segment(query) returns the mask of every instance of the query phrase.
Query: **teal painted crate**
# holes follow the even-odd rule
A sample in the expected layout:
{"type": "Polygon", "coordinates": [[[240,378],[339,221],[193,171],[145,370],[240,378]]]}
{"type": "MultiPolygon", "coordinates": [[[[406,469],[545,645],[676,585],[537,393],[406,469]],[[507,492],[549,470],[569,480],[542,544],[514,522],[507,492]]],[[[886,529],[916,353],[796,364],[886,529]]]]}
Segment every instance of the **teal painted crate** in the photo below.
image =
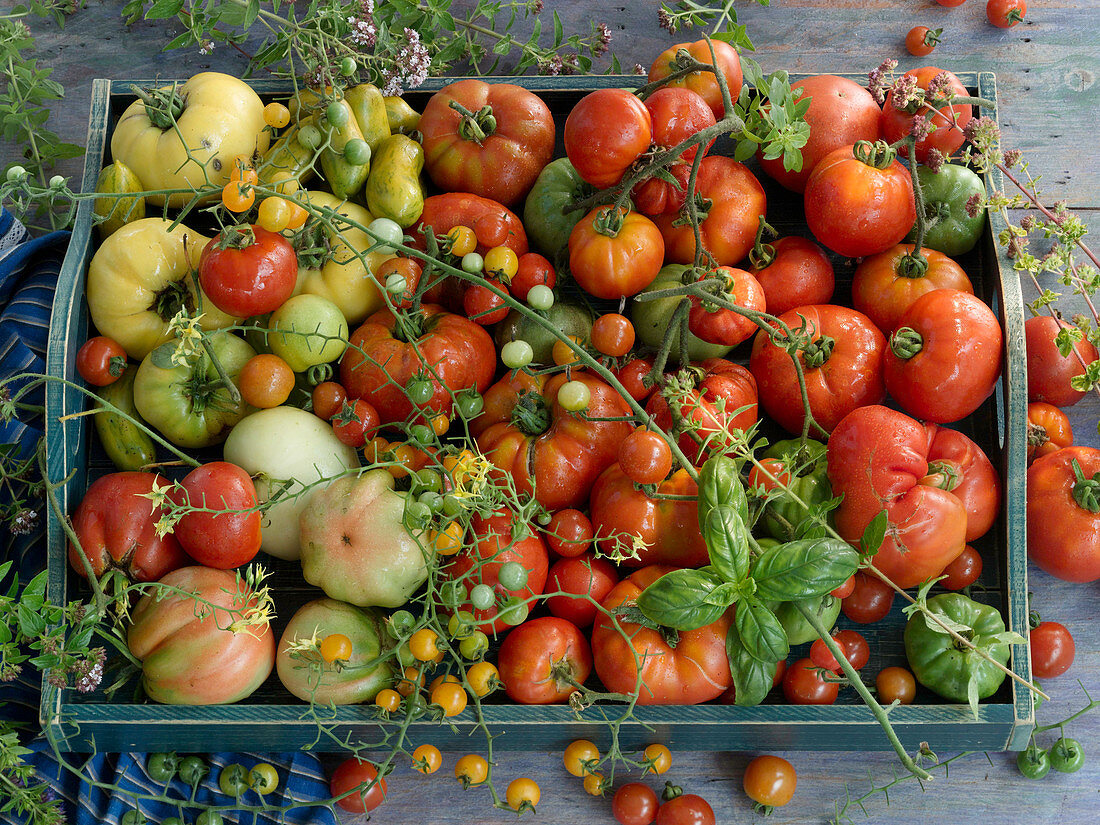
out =
{"type": "MultiPolygon", "coordinates": [[[[252,698],[236,705],[209,707],[156,705],[107,699],[43,685],[42,723],[64,748],[77,751],[237,750],[336,749],[335,739],[319,738],[316,724],[302,717],[306,708],[287,694],[274,675],[252,698]]],[[[979,247],[962,260],[980,296],[992,305],[1004,323],[1006,347],[1003,377],[994,396],[962,427],[985,448],[1004,480],[1004,511],[991,533],[978,543],[986,565],[977,596],[1001,608],[1010,628],[1027,636],[1025,523],[1026,401],[1023,307],[1019,281],[993,244],[1000,227],[997,217],[979,247]]],[[[821,708],[770,703],[750,708],[720,705],[639,707],[621,730],[620,745],[631,750],[658,741],[687,750],[889,750],[885,735],[852,691],[845,691],[840,704],[821,708]]],[[[945,703],[922,689],[914,705],[896,708],[890,716],[902,742],[912,751],[925,740],[938,750],[1018,750],[1024,747],[1035,724],[1031,695],[1008,679],[999,692],[981,706],[976,720],[966,706],[945,703]]],[[[85,409],[84,395],[53,384],[47,390],[47,452],[52,477],[73,476],[59,494],[65,512],[77,504],[90,480],[111,469],[83,418],[58,419],[85,409]]],[[[83,278],[95,246],[91,223],[92,202],[82,202],[59,282],[51,325],[48,369],[51,375],[73,379],[75,354],[89,332],[83,278]]],[[[503,703],[484,706],[484,720],[496,735],[495,748],[556,750],[577,737],[602,739],[601,708],[588,709],[579,719],[565,706],[524,706],[503,703]]],[[[83,190],[93,191],[114,121],[133,99],[129,81],[94,81],[83,190]]],[[[635,77],[533,77],[516,80],[546,98],[561,129],[570,106],[593,87],[636,85],[635,77]]],[[[876,626],[859,628],[869,638],[873,657],[864,672],[873,676],[881,666],[905,663],[900,631],[904,621],[898,602],[890,616],[876,626]]],[[[83,584],[68,567],[62,527],[51,512],[48,523],[49,595],[58,602],[75,596],[83,584]]],[[[296,606],[320,593],[302,582],[295,563],[273,561],[277,608],[283,618],[274,628],[277,634],[296,606]]],[[[412,724],[410,740],[466,749],[475,723],[470,709],[451,721],[455,730],[427,721],[412,724]]],[[[799,200],[759,174],[769,197],[769,220],[783,233],[805,233],[799,200]]],[[[379,739],[372,706],[339,707],[330,719],[336,738],[379,739]]],[[[986,99],[997,99],[993,73],[961,73],[963,83],[986,99]]],[[[1010,666],[1027,681],[1031,677],[1027,647],[1014,646],[1010,666]]],[[[434,78],[407,98],[417,107],[448,80],[434,78]]],[[[286,83],[260,80],[253,85],[263,96],[287,95],[286,83]]],[[[838,262],[838,299],[846,300],[852,266],[838,262]]],[[[999,174],[986,181],[991,190],[1003,189],[999,174]]]]}

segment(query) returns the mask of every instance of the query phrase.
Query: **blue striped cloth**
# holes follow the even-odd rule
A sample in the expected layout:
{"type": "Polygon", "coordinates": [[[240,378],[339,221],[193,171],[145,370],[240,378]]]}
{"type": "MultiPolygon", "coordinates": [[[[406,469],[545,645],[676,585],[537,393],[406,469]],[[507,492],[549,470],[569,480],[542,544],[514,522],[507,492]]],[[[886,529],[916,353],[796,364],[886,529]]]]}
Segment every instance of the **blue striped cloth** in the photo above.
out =
{"type": "MultiPolygon", "coordinates": [[[[63,769],[45,741],[33,737],[37,716],[40,673],[28,666],[15,682],[0,682],[0,716],[27,724],[27,746],[35,752],[25,760],[33,764],[41,780],[48,783],[65,808],[66,821],[78,825],[118,825],[125,812],[137,806],[151,823],[173,816],[193,823],[197,812],[183,808],[192,790],[177,779],[166,790],[148,777],[145,754],[97,754],[89,762],[84,754],[66,757],[71,764],[81,766],[83,777],[63,769]],[[168,796],[174,803],[140,800],[141,795],[168,796]]],[[[0,210],[0,378],[26,372],[43,373],[52,300],[69,233],[56,232],[31,240],[23,226],[8,212],[0,210]]],[[[220,792],[217,782],[221,768],[234,762],[249,768],[262,761],[273,765],[279,773],[279,789],[263,801],[281,809],[268,812],[222,812],[228,825],[307,825],[335,824],[333,814],[326,808],[309,806],[311,801],[329,797],[328,784],[318,757],[309,753],[271,754],[215,753],[206,758],[212,770],[194,795],[197,802],[210,805],[233,805],[234,801],[220,792]]],[[[0,562],[15,560],[14,570],[24,584],[44,568],[43,533],[41,528],[32,535],[0,538],[0,562]]],[[[0,422],[0,445],[15,444],[22,455],[30,455],[43,431],[41,420],[0,422]]],[[[23,825],[28,821],[11,812],[0,812],[0,824],[23,825]]],[[[241,800],[242,805],[260,805],[261,799],[250,790],[241,800]]],[[[43,404],[41,393],[27,398],[28,403],[43,404]]],[[[6,592],[11,581],[0,581],[0,592],[6,592]]],[[[5,491],[0,490],[0,503],[7,504],[5,491]]],[[[44,507],[39,507],[40,520],[44,520],[44,507]]],[[[5,800],[0,790],[0,808],[5,800]]]]}

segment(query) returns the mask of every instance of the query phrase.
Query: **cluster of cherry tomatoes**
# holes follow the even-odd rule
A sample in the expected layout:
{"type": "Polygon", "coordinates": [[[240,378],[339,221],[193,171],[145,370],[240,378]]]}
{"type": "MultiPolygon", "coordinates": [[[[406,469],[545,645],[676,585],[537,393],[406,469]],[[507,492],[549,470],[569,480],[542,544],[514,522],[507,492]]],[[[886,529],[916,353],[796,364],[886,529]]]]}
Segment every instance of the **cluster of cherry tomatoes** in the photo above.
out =
{"type": "MultiPolygon", "coordinates": [[[[1022,22],[1027,11],[1027,3],[1023,0],[987,0],[985,12],[988,22],[995,27],[1006,29],[1011,28],[1022,22]]],[[[942,28],[933,29],[923,25],[914,27],[907,32],[905,39],[905,46],[910,55],[921,57],[930,55],[941,40],[942,28]]],[[[959,7],[967,0],[935,0],[940,5],[946,7],[959,7]]]]}

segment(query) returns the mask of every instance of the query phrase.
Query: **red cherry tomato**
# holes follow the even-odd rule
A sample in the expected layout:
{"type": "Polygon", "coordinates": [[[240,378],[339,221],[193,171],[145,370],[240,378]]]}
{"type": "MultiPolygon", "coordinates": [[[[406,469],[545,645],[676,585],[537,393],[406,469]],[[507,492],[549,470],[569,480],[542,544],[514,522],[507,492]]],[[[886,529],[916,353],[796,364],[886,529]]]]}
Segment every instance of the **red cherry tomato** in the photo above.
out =
{"type": "Polygon", "coordinates": [[[826,682],[814,668],[818,667],[808,658],[802,658],[790,666],[784,676],[782,685],[785,698],[792,704],[832,705],[836,700],[839,692],[839,685],[835,682],[826,682]]]}
{"type": "Polygon", "coordinates": [[[1047,679],[1063,675],[1070,668],[1075,656],[1075,643],[1069,630],[1061,623],[1050,621],[1044,621],[1030,631],[1030,639],[1033,673],[1036,678],[1047,679]]]}
{"type": "Polygon", "coordinates": [[[1027,11],[1027,5],[1025,0],[988,0],[986,7],[986,16],[990,23],[999,28],[1011,28],[1023,21],[1027,11]]]}
{"type": "Polygon", "coordinates": [[[612,801],[612,813],[619,825],[651,825],[656,817],[659,804],[656,792],[648,786],[641,783],[634,782],[625,784],[616,791],[612,801]]]}
{"type": "Polygon", "coordinates": [[[938,583],[946,589],[951,590],[960,590],[974,583],[980,576],[983,566],[982,558],[979,552],[970,545],[966,545],[962,554],[944,568],[943,573],[945,577],[938,583]]]}
{"type": "Polygon", "coordinates": [[[712,808],[703,798],[695,794],[684,794],[662,803],[657,812],[656,825],[715,825],[716,819],[712,808]]]}
{"type": "MultiPolygon", "coordinates": [[[[834,634],[833,638],[853,668],[859,670],[866,665],[869,660],[870,654],[869,646],[865,638],[855,630],[841,630],[834,634]]],[[[840,672],[841,668],[839,663],[822,638],[813,642],[810,652],[810,658],[814,665],[835,672],[840,672]]]]}
{"type": "Polygon", "coordinates": [[[843,600],[842,609],[845,616],[857,623],[868,624],[879,621],[890,613],[894,597],[894,591],[876,576],[858,572],[854,575],[855,583],[852,593],[843,600]]]}
{"type": "Polygon", "coordinates": [[[519,256],[518,269],[509,284],[509,290],[513,297],[520,301],[526,301],[531,287],[538,285],[544,285],[553,289],[556,283],[556,272],[552,263],[539,253],[529,252],[519,256]]]}
{"type": "Polygon", "coordinates": [[[330,782],[330,794],[335,797],[349,792],[356,788],[361,788],[358,792],[350,793],[335,803],[344,810],[353,813],[362,813],[372,811],[384,801],[386,793],[386,780],[380,777],[369,790],[362,790],[369,783],[374,782],[377,777],[377,769],[372,763],[363,761],[356,757],[352,757],[339,765],[332,775],[330,782]]]}
{"type": "Polygon", "coordinates": [[[368,440],[374,437],[380,425],[380,417],[375,407],[368,402],[361,399],[355,399],[349,402],[345,400],[341,409],[331,419],[334,433],[341,442],[355,448],[363,447],[368,440]]]}
{"type": "Polygon", "coordinates": [[[586,514],[576,509],[568,508],[556,511],[545,529],[546,544],[560,556],[568,558],[581,555],[591,546],[594,536],[592,523],[586,514]]]}
{"type": "Polygon", "coordinates": [[[906,49],[911,55],[923,57],[932,53],[939,41],[940,30],[932,30],[926,26],[916,26],[909,30],[905,38],[906,49]]]}
{"type": "Polygon", "coordinates": [[[96,336],[84,343],[77,352],[76,367],[78,374],[89,384],[100,387],[112,384],[122,375],[126,368],[127,358],[125,350],[114,340],[105,336],[96,336]]]}
{"type": "Polygon", "coordinates": [[[607,560],[587,554],[579,557],[559,559],[550,569],[547,578],[546,593],[560,591],[566,595],[552,596],[546,599],[547,608],[554,616],[565,619],[581,628],[590,626],[598,613],[598,606],[619,580],[616,568],[607,560]]]}
{"type": "Polygon", "coordinates": [[[638,427],[619,444],[618,461],[627,477],[637,484],[658,484],[666,479],[672,468],[673,459],[670,446],[661,436],[645,427],[638,427]]]}

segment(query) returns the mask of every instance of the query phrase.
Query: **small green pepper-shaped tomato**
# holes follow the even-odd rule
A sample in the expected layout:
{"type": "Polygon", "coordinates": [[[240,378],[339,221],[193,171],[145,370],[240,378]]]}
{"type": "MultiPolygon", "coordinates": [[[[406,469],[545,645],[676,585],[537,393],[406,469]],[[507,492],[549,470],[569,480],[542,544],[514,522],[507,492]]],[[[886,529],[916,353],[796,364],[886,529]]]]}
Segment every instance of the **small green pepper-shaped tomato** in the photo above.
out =
{"type": "MultiPolygon", "coordinates": [[[[937,173],[922,165],[918,167],[917,176],[922,189],[926,224],[924,245],[952,257],[964,254],[974,248],[982,234],[986,220],[984,208],[973,217],[967,214],[966,203],[974,195],[985,197],[986,192],[985,185],[979,176],[967,167],[954,164],[943,164],[937,173]]],[[[914,242],[916,237],[916,226],[906,236],[906,242],[914,242]]]]}
{"type": "MultiPolygon", "coordinates": [[[[910,667],[918,682],[943,697],[958,702],[967,702],[970,679],[975,679],[978,699],[986,698],[994,694],[1005,678],[1005,673],[975,650],[957,646],[954,638],[931,627],[923,613],[917,612],[908,620],[904,633],[904,644],[910,667]]],[[[927,605],[930,611],[971,629],[968,638],[995,661],[1006,664],[1010,653],[1010,645],[995,641],[991,638],[1006,631],[1000,612],[994,607],[979,603],[959,593],[947,593],[928,598],[927,605]]]]}
{"type": "Polygon", "coordinates": [[[807,506],[811,508],[832,499],[832,491],[827,472],[826,448],[824,443],[808,438],[803,449],[801,439],[790,439],[776,442],[765,451],[764,457],[781,460],[790,474],[789,492],[776,492],[769,500],[765,509],[763,522],[768,534],[781,541],[791,541],[795,539],[821,537],[825,536],[825,527],[811,523],[803,524],[808,514],[807,506]]]}

